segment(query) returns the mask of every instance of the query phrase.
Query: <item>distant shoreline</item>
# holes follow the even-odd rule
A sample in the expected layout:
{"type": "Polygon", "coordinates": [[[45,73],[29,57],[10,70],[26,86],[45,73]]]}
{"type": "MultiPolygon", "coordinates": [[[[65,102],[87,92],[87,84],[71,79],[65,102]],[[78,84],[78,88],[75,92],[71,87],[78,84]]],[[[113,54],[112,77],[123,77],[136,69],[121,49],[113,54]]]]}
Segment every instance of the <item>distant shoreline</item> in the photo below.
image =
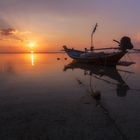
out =
{"type": "Polygon", "coordinates": [[[0,54],[29,54],[34,53],[39,54],[52,53],[66,53],[62,51],[55,51],[53,52],[0,52],[0,54]]]}

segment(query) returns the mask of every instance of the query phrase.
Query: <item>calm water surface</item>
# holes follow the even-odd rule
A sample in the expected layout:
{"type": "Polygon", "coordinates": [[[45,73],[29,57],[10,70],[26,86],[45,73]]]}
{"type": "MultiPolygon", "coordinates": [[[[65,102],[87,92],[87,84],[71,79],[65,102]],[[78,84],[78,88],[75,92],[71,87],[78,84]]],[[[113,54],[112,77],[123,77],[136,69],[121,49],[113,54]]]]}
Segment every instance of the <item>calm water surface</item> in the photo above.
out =
{"type": "Polygon", "coordinates": [[[119,66],[115,69],[102,67],[88,66],[90,65],[72,63],[72,60],[64,54],[35,54],[0,54],[0,121],[1,125],[0,128],[1,132],[0,137],[4,140],[11,139],[9,140],[24,139],[91,139],[131,139],[140,139],[140,67],[139,54],[128,55],[123,59],[136,62],[137,63],[130,66],[119,66]],[[56,59],[60,57],[60,61],[56,59]]]}

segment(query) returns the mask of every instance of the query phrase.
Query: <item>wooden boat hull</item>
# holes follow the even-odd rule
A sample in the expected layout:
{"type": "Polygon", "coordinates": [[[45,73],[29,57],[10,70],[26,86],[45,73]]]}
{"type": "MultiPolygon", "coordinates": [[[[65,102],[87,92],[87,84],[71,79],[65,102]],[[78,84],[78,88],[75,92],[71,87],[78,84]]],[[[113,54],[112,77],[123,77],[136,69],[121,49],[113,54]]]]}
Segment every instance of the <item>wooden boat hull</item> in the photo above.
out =
{"type": "MultiPolygon", "coordinates": [[[[64,47],[65,52],[69,55],[68,56],[75,60],[75,61],[83,63],[91,63],[97,65],[104,65],[111,66],[115,66],[118,62],[127,52],[128,51],[122,51],[107,53],[103,53],[103,55],[98,55],[100,56],[96,57],[94,55],[89,57],[81,57],[81,54],[83,54],[86,52],[82,51],[71,49],[64,47]]],[[[96,56],[100,53],[95,53],[96,55],[96,56]]]]}

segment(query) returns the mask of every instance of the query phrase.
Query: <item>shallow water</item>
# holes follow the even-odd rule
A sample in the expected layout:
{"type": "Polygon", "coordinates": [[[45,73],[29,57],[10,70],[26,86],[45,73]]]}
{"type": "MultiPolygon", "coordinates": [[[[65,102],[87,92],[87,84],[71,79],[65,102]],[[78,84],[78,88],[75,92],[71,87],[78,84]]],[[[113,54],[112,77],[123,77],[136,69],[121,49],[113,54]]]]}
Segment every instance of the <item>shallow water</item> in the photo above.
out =
{"type": "Polygon", "coordinates": [[[32,53],[30,54],[0,54],[0,125],[0,138],[4,140],[11,139],[9,140],[30,139],[55,139],[53,140],[62,139],[109,139],[140,139],[140,86],[140,60],[139,62],[140,54],[135,54],[124,57],[124,60],[133,61],[137,63],[128,67],[124,66],[119,66],[115,69],[110,68],[71,63],[73,61],[65,55],[60,53],[52,54],[36,54],[32,53]],[[60,60],[56,59],[60,57],[60,60]]]}

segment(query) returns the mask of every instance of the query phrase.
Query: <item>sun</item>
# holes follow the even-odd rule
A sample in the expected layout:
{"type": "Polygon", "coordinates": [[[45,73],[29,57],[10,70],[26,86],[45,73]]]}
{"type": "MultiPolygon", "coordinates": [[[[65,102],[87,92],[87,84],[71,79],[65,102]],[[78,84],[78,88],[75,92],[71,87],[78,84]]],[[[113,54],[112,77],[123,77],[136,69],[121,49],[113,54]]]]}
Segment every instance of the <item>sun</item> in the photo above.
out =
{"type": "Polygon", "coordinates": [[[30,41],[28,44],[28,45],[30,48],[34,48],[36,46],[36,42],[34,41],[30,41]]]}

